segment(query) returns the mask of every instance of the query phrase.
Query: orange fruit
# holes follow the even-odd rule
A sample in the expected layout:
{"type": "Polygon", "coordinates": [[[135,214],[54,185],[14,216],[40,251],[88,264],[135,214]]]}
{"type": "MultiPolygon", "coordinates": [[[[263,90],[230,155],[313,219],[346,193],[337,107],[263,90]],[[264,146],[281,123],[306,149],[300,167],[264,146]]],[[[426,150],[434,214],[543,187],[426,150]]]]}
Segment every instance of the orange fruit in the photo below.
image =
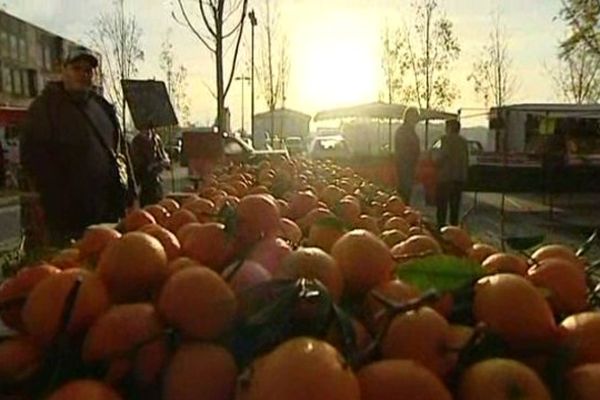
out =
{"type": "Polygon", "coordinates": [[[500,252],[495,247],[488,244],[482,243],[475,243],[471,248],[467,250],[468,257],[478,263],[482,263],[485,259],[494,254],[500,252]]]}
{"type": "Polygon", "coordinates": [[[330,253],[332,248],[336,241],[345,234],[347,230],[342,222],[336,218],[323,218],[314,222],[309,228],[308,235],[306,241],[307,246],[320,248],[326,252],[330,253]]]}
{"type": "Polygon", "coordinates": [[[298,245],[302,239],[302,232],[299,226],[293,221],[287,218],[281,218],[281,224],[280,222],[281,230],[280,237],[290,242],[294,246],[298,245]]]}
{"type": "Polygon", "coordinates": [[[212,219],[217,210],[214,201],[201,197],[197,199],[183,205],[182,208],[190,211],[194,213],[196,217],[200,221],[208,221],[212,219]]]}
{"type": "Polygon", "coordinates": [[[575,252],[572,248],[562,244],[546,244],[537,249],[532,255],[531,258],[537,262],[550,258],[560,258],[568,260],[584,268],[584,263],[580,258],[576,256],[575,252]]]}
{"type": "Polygon", "coordinates": [[[377,235],[381,233],[379,228],[377,219],[375,217],[363,214],[359,217],[357,222],[355,223],[355,227],[359,229],[364,229],[369,231],[377,235]]]}
{"type": "Polygon", "coordinates": [[[191,267],[179,271],[172,275],[163,287],[157,303],[159,312],[168,324],[180,330],[184,336],[202,339],[215,339],[231,327],[236,311],[236,299],[232,290],[218,274],[206,267],[191,267]]]}
{"type": "Polygon", "coordinates": [[[421,224],[422,214],[418,211],[409,207],[407,207],[402,214],[402,216],[410,226],[420,226],[421,224]]]}
{"type": "Polygon", "coordinates": [[[334,301],[339,301],[341,297],[344,283],[342,275],[334,259],[329,254],[318,248],[304,247],[292,252],[284,258],[280,267],[274,271],[273,279],[289,279],[296,280],[300,278],[314,279],[318,280],[328,289],[329,293],[334,301]]]}
{"type": "MultiPolygon", "coordinates": [[[[242,262],[241,267],[236,261],[224,269],[221,275],[223,279],[227,279],[228,284],[237,296],[239,296],[246,291],[260,284],[270,281],[273,275],[260,264],[254,261],[246,259],[242,262]]],[[[240,315],[246,310],[239,310],[240,315]]]]}
{"type": "Polygon", "coordinates": [[[121,233],[112,228],[100,225],[93,225],[86,228],[82,237],[75,245],[79,252],[80,259],[93,259],[95,262],[101,253],[112,241],[121,237],[121,233]]]}
{"type": "Polygon", "coordinates": [[[22,382],[31,377],[38,369],[42,360],[42,354],[40,350],[28,336],[17,336],[0,341],[0,385],[7,384],[13,384],[22,382]]]}
{"type": "Polygon", "coordinates": [[[349,225],[354,226],[358,221],[361,214],[361,210],[360,203],[352,199],[348,198],[344,198],[339,201],[335,207],[335,212],[338,217],[349,225]]]}
{"type": "Polygon", "coordinates": [[[86,331],[92,324],[110,305],[109,295],[103,283],[95,273],[79,269],[71,269],[53,274],[42,281],[30,292],[22,312],[22,317],[27,331],[37,343],[45,346],[51,344],[60,332],[61,319],[65,310],[67,297],[78,280],[82,280],[64,333],[70,336],[78,335],[86,331]]]}
{"type": "Polygon", "coordinates": [[[162,392],[162,399],[167,400],[194,400],[198,399],[209,400],[226,400],[231,399],[235,389],[237,374],[237,366],[231,354],[223,347],[207,343],[187,343],[179,347],[166,368],[162,392]]]}
{"type": "Polygon", "coordinates": [[[420,291],[416,288],[398,279],[393,279],[379,284],[375,286],[365,300],[364,305],[364,313],[370,329],[374,332],[378,332],[382,327],[381,325],[385,318],[384,312],[385,308],[383,304],[374,297],[373,293],[376,292],[387,299],[400,303],[403,303],[420,297],[420,291]]]}
{"type": "Polygon", "coordinates": [[[34,266],[26,267],[20,270],[14,277],[4,280],[0,285],[0,305],[4,304],[0,313],[0,318],[4,324],[8,327],[18,331],[24,331],[21,312],[26,298],[30,292],[36,285],[50,276],[61,271],[57,268],[48,264],[41,264],[34,266]],[[23,300],[15,303],[13,301],[19,299],[23,300]],[[7,306],[8,302],[12,302],[10,306],[7,306]]]}
{"type": "Polygon", "coordinates": [[[244,400],[349,400],[360,400],[360,391],[357,380],[351,369],[344,361],[336,349],[327,343],[316,339],[301,337],[287,340],[270,353],[255,361],[252,366],[252,374],[248,383],[240,388],[237,399],[244,400]]]}
{"type": "Polygon", "coordinates": [[[563,320],[560,326],[565,335],[565,344],[570,348],[573,353],[573,362],[577,365],[588,363],[600,363],[600,312],[596,311],[590,311],[572,315],[563,320]]]}
{"type": "Polygon", "coordinates": [[[148,224],[152,224],[156,223],[156,219],[148,212],[142,209],[135,209],[127,213],[123,221],[125,230],[128,232],[136,231],[143,226],[148,224]]]}
{"type": "Polygon", "coordinates": [[[173,199],[169,198],[165,198],[161,200],[157,203],[157,204],[163,207],[171,214],[178,210],[180,208],[180,204],[176,201],[173,199]]]}
{"type": "Polygon", "coordinates": [[[600,363],[582,365],[571,370],[566,374],[568,396],[569,399],[586,400],[595,400],[600,399],[600,363]]]}
{"type": "Polygon", "coordinates": [[[572,261],[559,258],[549,258],[541,261],[530,269],[528,273],[529,280],[537,286],[545,288],[550,290],[550,295],[548,299],[554,311],[558,314],[571,314],[583,311],[590,307],[587,300],[588,294],[586,276],[585,272],[576,264],[572,261]]]}
{"type": "Polygon", "coordinates": [[[118,303],[127,302],[145,301],[151,298],[160,287],[168,276],[167,261],[167,256],[164,248],[160,241],[147,233],[139,232],[130,232],[113,242],[102,254],[98,263],[97,272],[106,285],[113,300],[118,303]]]}
{"type": "Polygon", "coordinates": [[[202,222],[189,222],[191,223],[187,223],[179,228],[175,234],[177,238],[181,244],[184,243],[184,242],[187,237],[189,233],[194,231],[199,228],[198,227],[202,226],[207,223],[206,222],[200,223],[202,222]]]}
{"type": "Polygon", "coordinates": [[[290,210],[289,205],[287,201],[282,199],[277,199],[277,204],[279,209],[280,215],[283,219],[283,217],[287,218],[290,214],[290,210]]]}
{"type": "Polygon", "coordinates": [[[391,252],[393,257],[401,261],[409,260],[411,258],[425,253],[432,254],[442,254],[442,249],[438,242],[430,236],[424,235],[415,235],[410,237],[404,241],[392,247],[391,252]]]}
{"type": "Polygon", "coordinates": [[[466,252],[472,247],[473,243],[468,233],[463,229],[459,227],[455,226],[445,226],[441,228],[440,232],[443,238],[455,246],[462,251],[466,252]]]}
{"type": "Polygon", "coordinates": [[[406,208],[404,201],[398,196],[390,196],[384,204],[384,210],[392,214],[397,216],[401,216],[404,212],[406,208]]]}
{"type": "Polygon", "coordinates": [[[50,395],[46,400],[73,400],[78,399],[101,400],[121,400],[123,399],[114,389],[102,382],[93,380],[77,380],[66,383],[50,395]]]}
{"type": "Polygon", "coordinates": [[[279,237],[271,236],[267,236],[254,245],[251,252],[246,258],[247,260],[256,262],[266,269],[268,272],[272,274],[279,269],[283,259],[289,255],[292,251],[292,249],[289,244],[279,237]]]}
{"type": "Polygon", "coordinates": [[[327,208],[317,208],[312,210],[308,213],[302,218],[296,221],[298,225],[304,233],[308,233],[311,226],[317,221],[324,218],[336,218],[335,214],[327,208]]]}
{"type": "Polygon", "coordinates": [[[198,220],[195,214],[189,210],[184,209],[180,209],[173,212],[167,219],[164,224],[164,227],[176,235],[180,228],[189,223],[198,222],[198,220]]]}
{"type": "Polygon", "coordinates": [[[262,236],[276,235],[279,230],[280,218],[279,209],[277,203],[272,196],[264,195],[247,195],[241,199],[236,211],[237,215],[237,228],[236,235],[239,239],[242,245],[249,245],[257,242],[262,236]]]}
{"type": "Polygon", "coordinates": [[[460,381],[457,399],[462,400],[479,400],[483,399],[496,400],[524,399],[547,400],[551,399],[549,392],[537,374],[530,368],[515,360],[495,358],[482,361],[473,365],[465,372],[460,381]]]}
{"type": "Polygon", "coordinates": [[[292,195],[288,203],[289,209],[289,216],[292,220],[296,220],[304,216],[313,209],[317,208],[318,203],[318,199],[314,193],[310,191],[300,191],[293,194],[292,195]]]}
{"type": "Polygon", "coordinates": [[[344,235],[336,241],[331,250],[331,254],[336,261],[344,277],[346,291],[351,294],[359,294],[367,292],[380,283],[391,279],[392,274],[393,262],[390,251],[385,243],[372,233],[364,230],[352,230],[344,235]]]}
{"type": "Polygon", "coordinates": [[[150,224],[140,228],[140,231],[148,234],[159,240],[163,247],[167,256],[167,260],[170,261],[180,256],[181,252],[181,245],[179,241],[175,235],[166,229],[161,226],[157,224],[150,224]]]}
{"type": "Polygon", "coordinates": [[[338,187],[334,185],[328,185],[321,191],[319,196],[320,200],[324,202],[328,207],[334,207],[337,202],[339,202],[344,195],[344,192],[338,187]]]}
{"type": "Polygon", "coordinates": [[[201,264],[194,260],[190,258],[186,257],[178,257],[168,263],[167,269],[169,270],[169,276],[178,271],[186,268],[198,266],[202,266],[201,264]]]}
{"type": "Polygon", "coordinates": [[[392,321],[381,345],[382,354],[384,359],[410,359],[418,362],[438,376],[443,376],[449,371],[446,359],[446,340],[449,330],[449,326],[446,320],[434,310],[428,307],[422,307],[420,309],[396,316],[392,321]]]}
{"type": "MultiPolygon", "coordinates": [[[[201,264],[219,272],[230,262],[234,255],[234,245],[225,229],[225,225],[214,222],[210,222],[198,225],[194,224],[186,234],[180,232],[180,236],[183,236],[182,247],[182,254],[196,261],[201,264]]],[[[191,225],[187,225],[184,229],[191,225]]]]}
{"type": "Polygon", "coordinates": [[[62,270],[82,268],[83,266],[79,248],[72,247],[70,248],[62,249],[57,253],[53,255],[49,262],[52,265],[62,270]]]}
{"type": "Polygon", "coordinates": [[[153,205],[148,205],[143,208],[143,210],[151,214],[155,219],[157,224],[163,226],[167,219],[170,215],[170,212],[164,207],[158,204],[151,204],[153,205]]]}
{"type": "Polygon", "coordinates": [[[397,229],[404,233],[406,235],[407,235],[410,228],[410,226],[407,221],[403,218],[399,216],[392,216],[389,218],[385,219],[385,221],[383,227],[384,230],[397,229]]]}
{"type": "Polygon", "coordinates": [[[533,344],[552,342],[556,337],[557,329],[550,306],[538,289],[525,278],[514,274],[497,274],[482,278],[476,283],[473,310],[474,315],[477,320],[486,324],[491,331],[499,335],[512,345],[521,346],[529,346],[533,344]]]}
{"type": "Polygon", "coordinates": [[[361,400],[385,400],[408,399],[431,400],[451,400],[452,396],[439,378],[427,369],[412,360],[385,360],[372,363],[360,369],[357,375],[361,393],[361,400]]]}
{"type": "Polygon", "coordinates": [[[87,333],[82,350],[82,359],[86,362],[109,362],[109,371],[107,375],[111,378],[104,381],[119,382],[131,368],[144,369],[143,373],[136,371],[138,375],[146,376],[146,383],[157,377],[166,359],[167,350],[164,338],[160,336],[163,332],[163,328],[153,305],[148,303],[138,303],[114,306],[96,320],[87,333]],[[134,362],[137,357],[149,352],[157,352],[163,355],[162,362],[152,363],[155,365],[135,365],[134,362]],[[116,372],[122,362],[130,367],[116,372]],[[146,343],[138,348],[142,343],[146,343]]]}
{"type": "Polygon", "coordinates": [[[402,231],[398,229],[390,229],[382,232],[380,236],[385,243],[387,244],[389,248],[393,248],[394,246],[407,239],[407,234],[402,231]]]}
{"type": "Polygon", "coordinates": [[[482,266],[486,272],[494,274],[495,273],[512,273],[526,277],[529,266],[526,259],[517,255],[509,253],[496,253],[489,256],[482,262],[482,266]]]}

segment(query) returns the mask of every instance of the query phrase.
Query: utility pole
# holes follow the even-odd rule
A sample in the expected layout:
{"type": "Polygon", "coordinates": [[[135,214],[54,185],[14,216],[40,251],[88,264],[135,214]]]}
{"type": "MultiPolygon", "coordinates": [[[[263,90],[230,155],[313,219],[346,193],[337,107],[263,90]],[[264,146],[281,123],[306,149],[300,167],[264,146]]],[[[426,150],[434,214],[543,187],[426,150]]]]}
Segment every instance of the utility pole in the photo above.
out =
{"type": "Polygon", "coordinates": [[[255,28],[257,24],[257,21],[254,10],[251,10],[248,15],[250,19],[251,25],[251,135],[252,145],[254,148],[256,144],[255,141],[255,28]]]}
{"type": "Polygon", "coordinates": [[[241,133],[245,132],[245,121],[244,116],[245,112],[244,101],[244,90],[245,82],[251,80],[251,78],[243,75],[240,77],[236,77],[235,80],[241,82],[241,133]]]}

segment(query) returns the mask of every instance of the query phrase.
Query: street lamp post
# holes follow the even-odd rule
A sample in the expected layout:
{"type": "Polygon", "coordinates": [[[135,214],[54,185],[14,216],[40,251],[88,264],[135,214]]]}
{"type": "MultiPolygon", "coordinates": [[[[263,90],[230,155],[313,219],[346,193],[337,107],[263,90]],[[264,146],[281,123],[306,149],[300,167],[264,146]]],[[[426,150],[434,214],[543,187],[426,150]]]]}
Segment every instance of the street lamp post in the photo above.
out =
{"type": "Polygon", "coordinates": [[[256,16],[254,10],[251,10],[248,15],[250,19],[251,25],[251,132],[252,144],[254,148],[256,144],[255,141],[255,69],[254,64],[255,60],[254,56],[255,42],[255,29],[257,22],[256,16]]]}
{"type": "Polygon", "coordinates": [[[245,81],[250,81],[251,79],[252,78],[246,76],[242,76],[240,77],[236,77],[235,80],[241,82],[241,133],[245,132],[245,121],[244,116],[245,112],[244,101],[244,91],[245,81]]]}

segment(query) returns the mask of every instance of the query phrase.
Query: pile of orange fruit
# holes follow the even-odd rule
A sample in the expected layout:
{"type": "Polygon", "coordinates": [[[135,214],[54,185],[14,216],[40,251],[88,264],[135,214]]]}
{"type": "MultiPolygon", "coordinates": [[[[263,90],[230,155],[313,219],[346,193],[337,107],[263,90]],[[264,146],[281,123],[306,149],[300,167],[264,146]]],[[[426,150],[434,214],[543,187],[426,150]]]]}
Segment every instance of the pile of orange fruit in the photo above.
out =
{"type": "Polygon", "coordinates": [[[0,399],[44,398],[54,400],[78,399],[257,400],[425,400],[600,399],[600,313],[595,307],[594,264],[562,244],[544,244],[528,255],[504,252],[493,246],[475,241],[464,228],[449,226],[437,231],[418,210],[406,205],[401,198],[365,181],[350,169],[327,162],[278,159],[254,165],[229,165],[206,177],[198,191],[175,194],[155,204],[129,212],[118,226],[90,226],[74,245],[23,269],[0,284],[0,319],[15,333],[0,340],[0,399]]]}

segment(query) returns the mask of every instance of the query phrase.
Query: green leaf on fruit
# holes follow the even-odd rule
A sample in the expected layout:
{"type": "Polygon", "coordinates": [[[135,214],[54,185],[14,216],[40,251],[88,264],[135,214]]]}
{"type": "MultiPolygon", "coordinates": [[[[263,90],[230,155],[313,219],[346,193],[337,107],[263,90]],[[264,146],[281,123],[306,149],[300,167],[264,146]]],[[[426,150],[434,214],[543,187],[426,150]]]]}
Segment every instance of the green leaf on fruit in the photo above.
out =
{"type": "Polygon", "coordinates": [[[485,275],[485,270],[478,264],[471,260],[445,255],[435,255],[407,262],[396,267],[395,274],[397,278],[418,288],[423,291],[434,289],[439,292],[445,292],[457,290],[482,277],[485,275]]]}

